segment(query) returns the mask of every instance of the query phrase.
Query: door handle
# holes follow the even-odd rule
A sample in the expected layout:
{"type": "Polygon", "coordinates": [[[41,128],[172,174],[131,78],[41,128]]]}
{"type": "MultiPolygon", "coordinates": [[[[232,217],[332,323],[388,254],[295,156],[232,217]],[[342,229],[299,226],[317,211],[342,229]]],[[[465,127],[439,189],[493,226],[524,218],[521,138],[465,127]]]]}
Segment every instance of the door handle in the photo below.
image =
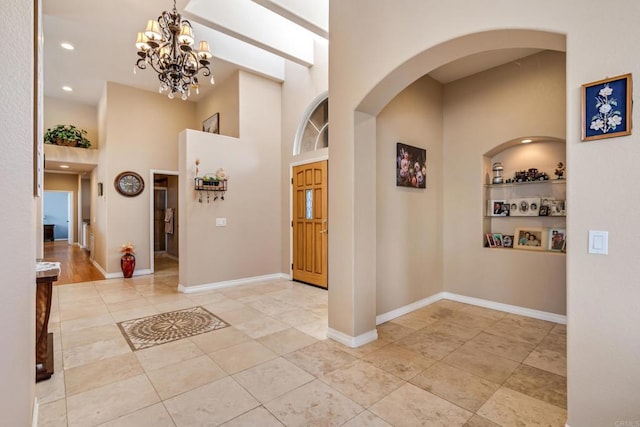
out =
{"type": "Polygon", "coordinates": [[[327,225],[328,219],[327,221],[326,219],[322,221],[323,225],[324,225],[324,229],[319,231],[320,233],[324,234],[328,234],[328,229],[327,225]]]}

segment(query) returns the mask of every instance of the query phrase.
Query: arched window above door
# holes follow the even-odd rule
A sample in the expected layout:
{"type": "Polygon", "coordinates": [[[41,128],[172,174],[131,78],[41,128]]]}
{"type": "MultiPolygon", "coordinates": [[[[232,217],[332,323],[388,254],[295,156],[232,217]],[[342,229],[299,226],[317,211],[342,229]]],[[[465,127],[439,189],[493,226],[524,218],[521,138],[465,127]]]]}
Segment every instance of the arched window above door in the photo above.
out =
{"type": "Polygon", "coordinates": [[[298,127],[295,140],[293,154],[296,155],[328,147],[328,133],[329,129],[328,116],[328,94],[324,93],[313,101],[308,108],[305,113],[302,121],[298,127]]]}

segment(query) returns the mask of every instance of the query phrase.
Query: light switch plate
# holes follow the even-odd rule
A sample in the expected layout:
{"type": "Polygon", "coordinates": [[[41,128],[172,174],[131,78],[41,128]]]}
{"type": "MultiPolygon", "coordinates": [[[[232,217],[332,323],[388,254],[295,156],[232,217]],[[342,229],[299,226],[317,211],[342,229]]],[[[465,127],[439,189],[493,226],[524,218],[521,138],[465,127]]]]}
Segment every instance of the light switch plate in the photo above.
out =
{"type": "Polygon", "coordinates": [[[593,254],[597,254],[608,255],[608,231],[603,231],[589,230],[589,245],[588,252],[593,254]]]}
{"type": "Polygon", "coordinates": [[[226,227],[227,223],[227,222],[226,218],[216,218],[216,226],[219,227],[226,227]]]}

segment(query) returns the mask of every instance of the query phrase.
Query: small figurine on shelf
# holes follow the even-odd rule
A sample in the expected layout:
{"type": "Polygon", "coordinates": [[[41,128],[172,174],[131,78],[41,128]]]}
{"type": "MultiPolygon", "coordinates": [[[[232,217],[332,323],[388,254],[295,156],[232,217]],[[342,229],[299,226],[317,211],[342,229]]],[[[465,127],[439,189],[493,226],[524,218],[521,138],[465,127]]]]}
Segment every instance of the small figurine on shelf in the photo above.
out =
{"type": "Polygon", "coordinates": [[[499,162],[495,162],[492,166],[493,176],[494,174],[492,181],[493,184],[501,184],[505,181],[503,181],[502,172],[504,169],[503,165],[499,162]]]}
{"type": "Polygon", "coordinates": [[[559,179],[564,179],[565,167],[565,166],[563,162],[559,162],[555,170],[555,174],[558,180],[559,179]]]}

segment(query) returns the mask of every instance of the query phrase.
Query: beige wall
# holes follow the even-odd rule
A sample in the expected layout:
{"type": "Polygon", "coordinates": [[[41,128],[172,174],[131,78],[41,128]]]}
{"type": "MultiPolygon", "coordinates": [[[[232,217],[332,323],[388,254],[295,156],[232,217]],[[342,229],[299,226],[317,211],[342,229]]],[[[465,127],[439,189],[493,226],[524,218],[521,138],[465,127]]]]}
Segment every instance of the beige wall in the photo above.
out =
{"type": "Polygon", "coordinates": [[[219,113],[219,124],[220,134],[235,137],[239,137],[239,116],[238,112],[239,106],[239,74],[235,73],[227,79],[215,85],[211,93],[206,97],[197,103],[196,112],[196,124],[200,124],[192,129],[201,130],[203,121],[216,113],[219,113]]]}
{"type": "Polygon", "coordinates": [[[443,290],[442,267],[442,143],[443,135],[442,102],[443,90],[441,85],[426,75],[408,87],[391,101],[377,117],[376,135],[377,139],[376,196],[377,284],[376,288],[377,304],[376,314],[382,314],[430,296],[443,290]],[[397,142],[427,149],[427,190],[397,187],[395,161],[397,142]]]}
{"type": "Polygon", "coordinates": [[[188,130],[180,134],[180,219],[180,285],[187,287],[272,274],[281,272],[281,207],[280,110],[281,97],[280,84],[240,71],[240,139],[188,130]],[[198,203],[198,194],[194,189],[195,159],[200,159],[200,176],[223,167],[230,176],[224,202],[220,200],[207,202],[207,196],[203,193],[203,203],[198,203]],[[227,227],[216,227],[216,218],[226,218],[227,227]]]}
{"type": "Polygon", "coordinates": [[[2,178],[0,182],[0,192],[7,203],[2,215],[5,225],[0,260],[2,283],[0,287],[0,323],[4,326],[0,330],[0,338],[4,347],[0,354],[0,376],[2,383],[0,390],[0,410],[3,425],[20,426],[32,426],[32,410],[34,399],[35,331],[35,309],[36,205],[33,195],[33,98],[33,19],[34,3],[14,0],[3,3],[2,25],[6,31],[21,36],[3,38],[0,45],[5,60],[0,62],[0,74],[6,84],[2,86],[3,101],[0,105],[0,113],[3,129],[0,146],[0,156],[2,167],[2,178]]]}
{"type": "Polygon", "coordinates": [[[109,82],[106,89],[105,138],[101,151],[105,158],[101,158],[99,178],[104,184],[105,196],[98,203],[98,210],[102,209],[106,220],[106,225],[98,221],[96,226],[101,227],[97,234],[103,241],[95,243],[101,245],[106,252],[99,262],[108,273],[121,273],[119,246],[130,241],[134,243],[136,250],[136,271],[150,269],[150,199],[152,195],[153,182],[150,182],[150,170],[178,171],[178,134],[182,129],[195,127],[196,105],[192,102],[178,99],[170,100],[165,96],[109,82]],[[116,192],[114,185],[115,176],[124,171],[134,171],[141,175],[145,182],[145,189],[142,194],[136,197],[125,197],[116,192]],[[107,264],[102,264],[103,258],[107,264]]]}
{"type": "MultiPolygon", "coordinates": [[[[640,300],[640,288],[637,283],[640,267],[636,259],[638,238],[635,232],[640,198],[631,197],[638,172],[635,164],[640,152],[640,144],[636,135],[587,143],[580,142],[580,85],[610,76],[640,72],[640,64],[630,52],[634,51],[639,32],[635,24],[640,20],[640,13],[635,0],[621,0],[615,4],[623,12],[615,17],[616,45],[613,49],[609,39],[593,28],[601,28],[604,18],[602,9],[578,0],[505,3],[499,0],[477,2],[421,0],[385,3],[372,9],[366,0],[334,1],[330,2],[331,49],[330,54],[330,112],[332,151],[330,193],[330,219],[334,233],[340,236],[330,247],[330,293],[329,325],[349,335],[359,335],[367,330],[356,325],[375,321],[362,318],[370,313],[354,306],[352,294],[368,301],[368,292],[376,292],[355,281],[375,258],[360,260],[354,251],[376,231],[373,226],[359,231],[354,220],[366,202],[353,202],[360,187],[357,171],[373,166],[354,155],[372,139],[370,129],[376,121],[361,129],[362,114],[374,117],[399,92],[420,76],[455,59],[492,48],[527,47],[562,50],[566,39],[566,119],[567,165],[571,173],[567,186],[569,212],[567,232],[571,240],[567,257],[568,375],[568,425],[612,425],[619,420],[637,420],[640,341],[640,325],[636,301],[640,300]],[[610,231],[609,256],[598,256],[586,252],[589,229],[610,231]],[[606,204],[597,204],[593,200],[626,200],[627,210],[613,215],[606,204]],[[527,30],[544,28],[554,34],[527,30]]],[[[470,177],[465,185],[457,184],[459,192],[478,184],[478,177],[470,177]]],[[[445,180],[470,161],[463,157],[463,162],[445,172],[445,180]]],[[[507,136],[496,135],[496,142],[508,140],[507,136]]],[[[488,112],[487,119],[496,126],[496,119],[488,112]]],[[[479,215],[481,207],[477,200],[473,204],[479,215]]],[[[491,146],[487,141],[479,140],[477,144],[491,146]]],[[[451,164],[445,151],[445,164],[451,164]]],[[[500,121],[497,132],[504,132],[500,121]]],[[[476,189],[471,197],[478,198],[476,189]]]]}
{"type": "MultiPolygon", "coordinates": [[[[444,289],[449,292],[562,315],[566,313],[565,256],[554,253],[509,252],[484,249],[481,244],[483,233],[490,231],[483,228],[485,209],[482,186],[489,171],[483,169],[483,155],[502,143],[519,137],[540,135],[565,138],[565,53],[546,51],[446,85],[444,91],[444,246],[444,289]]],[[[554,176],[551,167],[564,157],[540,161],[544,153],[536,154],[541,145],[531,144],[520,154],[528,156],[529,167],[537,166],[554,176]]],[[[549,221],[516,219],[510,219],[509,231],[520,225],[543,226],[552,225],[549,221]]],[[[513,176],[513,162],[507,160],[508,173],[513,176]]],[[[523,193],[521,197],[535,196],[523,193]]]]}
{"type": "Polygon", "coordinates": [[[74,222],[73,227],[69,227],[70,239],[73,242],[78,242],[78,232],[81,227],[82,218],[78,218],[79,190],[80,181],[77,174],[45,173],[44,176],[44,187],[46,191],[61,191],[72,192],[73,204],[73,212],[70,213],[73,217],[74,222]]]}
{"type": "Polygon", "coordinates": [[[95,106],[87,105],[50,97],[45,97],[44,102],[45,109],[44,112],[44,131],[59,124],[68,125],[73,125],[79,128],[87,131],[87,137],[91,143],[91,148],[95,149],[99,148],[97,110],[95,106]]]}

